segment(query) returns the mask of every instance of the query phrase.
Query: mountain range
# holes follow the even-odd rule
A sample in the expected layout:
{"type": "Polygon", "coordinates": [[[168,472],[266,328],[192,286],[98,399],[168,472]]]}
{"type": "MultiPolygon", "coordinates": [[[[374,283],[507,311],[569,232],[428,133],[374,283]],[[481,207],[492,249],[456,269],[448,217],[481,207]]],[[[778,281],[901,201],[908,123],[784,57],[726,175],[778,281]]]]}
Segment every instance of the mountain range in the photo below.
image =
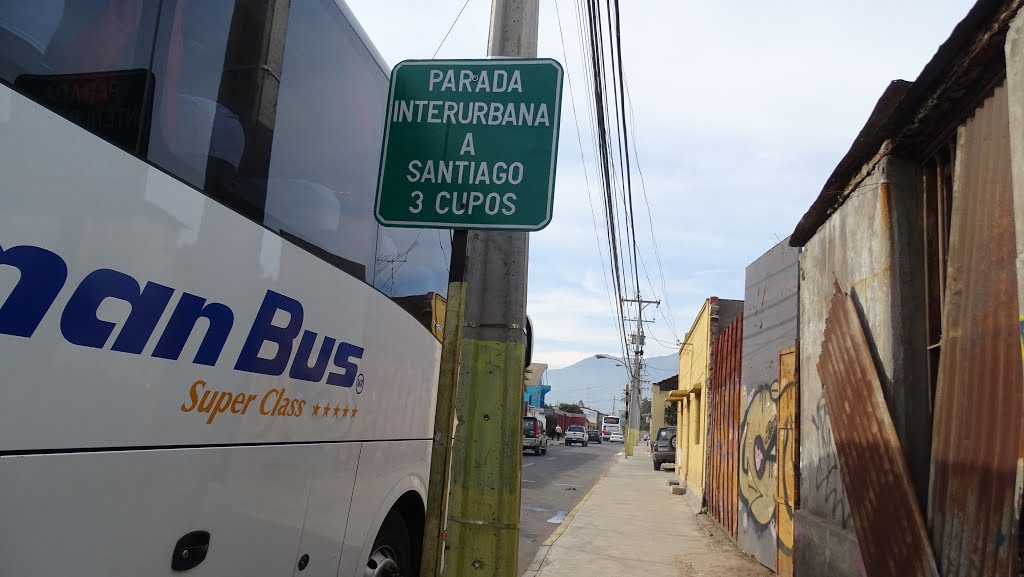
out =
{"type": "MultiPolygon", "coordinates": [[[[621,398],[629,378],[626,368],[613,359],[601,359],[591,356],[564,368],[546,371],[548,384],[552,389],[546,396],[547,403],[555,407],[560,402],[572,403],[582,401],[586,406],[607,413],[611,412],[614,398],[616,410],[624,408],[621,398]]],[[[657,357],[644,358],[643,387],[644,396],[650,396],[650,383],[661,381],[678,373],[678,357],[674,354],[657,357]]]]}

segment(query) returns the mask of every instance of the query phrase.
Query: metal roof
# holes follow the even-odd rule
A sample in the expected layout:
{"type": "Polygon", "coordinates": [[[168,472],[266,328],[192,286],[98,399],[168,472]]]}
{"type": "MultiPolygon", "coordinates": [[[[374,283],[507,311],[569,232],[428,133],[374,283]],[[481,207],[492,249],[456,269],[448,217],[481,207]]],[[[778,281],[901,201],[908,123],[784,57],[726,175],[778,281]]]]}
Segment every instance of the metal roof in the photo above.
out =
{"type": "Polygon", "coordinates": [[[678,388],[678,373],[666,379],[657,382],[652,385],[652,387],[657,387],[663,391],[669,391],[674,390],[678,388]]]}
{"type": "Polygon", "coordinates": [[[544,363],[531,363],[526,369],[524,375],[525,387],[534,387],[540,384],[542,376],[549,366],[544,363]]]}
{"type": "Polygon", "coordinates": [[[1009,23],[1023,4],[1024,0],[978,0],[913,82],[894,80],[886,89],[850,149],[841,160],[825,183],[817,198],[798,223],[790,239],[790,246],[802,247],[846,200],[849,186],[867,164],[877,157],[887,142],[898,152],[900,145],[917,144],[948,128],[951,118],[955,117],[953,126],[963,120],[974,106],[965,106],[963,100],[972,98],[977,89],[984,88],[988,81],[979,74],[979,69],[1005,61],[1003,46],[1009,23]]]}

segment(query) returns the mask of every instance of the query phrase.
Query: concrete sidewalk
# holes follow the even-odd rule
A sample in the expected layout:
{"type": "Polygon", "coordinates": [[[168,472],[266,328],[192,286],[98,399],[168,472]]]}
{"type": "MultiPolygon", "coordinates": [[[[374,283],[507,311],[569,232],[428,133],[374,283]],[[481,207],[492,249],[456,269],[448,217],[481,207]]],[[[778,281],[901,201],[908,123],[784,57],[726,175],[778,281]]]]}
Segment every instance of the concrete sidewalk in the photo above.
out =
{"type": "Polygon", "coordinates": [[[589,577],[651,576],[656,577],[726,577],[769,576],[774,574],[752,558],[741,553],[715,522],[705,515],[698,515],[681,496],[672,494],[667,481],[674,476],[666,464],[661,472],[654,471],[647,451],[640,445],[628,461],[622,458],[579,504],[539,550],[524,577],[562,577],[584,573],[589,577]]]}

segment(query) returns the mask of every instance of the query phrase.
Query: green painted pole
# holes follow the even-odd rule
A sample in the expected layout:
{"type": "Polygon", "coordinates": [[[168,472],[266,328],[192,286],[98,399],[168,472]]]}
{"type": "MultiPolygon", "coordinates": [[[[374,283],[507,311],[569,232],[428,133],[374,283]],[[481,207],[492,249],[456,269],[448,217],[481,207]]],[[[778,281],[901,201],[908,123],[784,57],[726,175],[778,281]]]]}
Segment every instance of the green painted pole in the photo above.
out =
{"type": "Polygon", "coordinates": [[[467,268],[467,293],[456,407],[457,418],[452,452],[450,489],[447,513],[447,546],[442,574],[446,577],[514,577],[518,575],[520,492],[522,465],[522,409],[525,343],[526,262],[529,236],[525,233],[470,232],[467,268]]]}

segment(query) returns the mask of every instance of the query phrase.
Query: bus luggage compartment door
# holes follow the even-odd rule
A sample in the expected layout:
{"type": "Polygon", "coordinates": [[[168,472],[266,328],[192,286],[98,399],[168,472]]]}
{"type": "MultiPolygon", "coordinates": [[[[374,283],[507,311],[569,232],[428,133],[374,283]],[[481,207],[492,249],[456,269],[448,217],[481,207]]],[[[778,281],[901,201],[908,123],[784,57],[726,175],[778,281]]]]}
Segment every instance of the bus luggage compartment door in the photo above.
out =
{"type": "MultiPolygon", "coordinates": [[[[137,450],[0,457],[0,535],[0,575],[24,576],[70,574],[88,576],[130,575],[140,576],[172,574],[171,559],[176,543],[193,531],[209,531],[209,546],[205,559],[187,574],[192,575],[291,575],[295,570],[311,483],[317,472],[312,463],[324,463],[336,471],[339,458],[333,460],[322,445],[274,446],[137,450]]],[[[331,504],[342,517],[349,504],[344,498],[331,504]]]]}

